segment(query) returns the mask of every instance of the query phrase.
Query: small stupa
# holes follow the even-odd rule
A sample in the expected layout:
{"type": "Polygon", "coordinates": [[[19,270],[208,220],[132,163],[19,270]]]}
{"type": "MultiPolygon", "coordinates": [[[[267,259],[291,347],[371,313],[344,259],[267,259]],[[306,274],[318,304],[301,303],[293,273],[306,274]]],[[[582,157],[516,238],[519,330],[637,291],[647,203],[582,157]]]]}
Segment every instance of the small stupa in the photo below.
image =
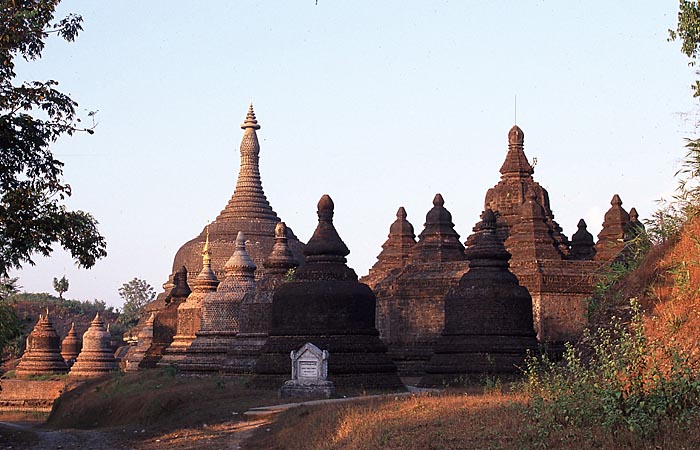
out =
{"type": "Polygon", "coordinates": [[[122,360],[123,370],[126,372],[133,372],[138,370],[148,351],[153,344],[154,331],[155,313],[151,313],[143,326],[139,331],[137,335],[136,344],[127,354],[122,360]]]}
{"type": "Polygon", "coordinates": [[[239,232],[236,241],[235,251],[224,267],[226,275],[215,292],[208,293],[203,300],[202,309],[202,325],[191,345],[187,348],[185,357],[179,365],[181,371],[190,374],[227,371],[227,355],[240,328],[239,317],[240,304],[244,296],[255,288],[255,273],[256,267],[246,250],[246,237],[243,232],[239,232]]]}
{"type": "Polygon", "coordinates": [[[275,230],[275,242],[271,253],[263,263],[264,275],[257,281],[255,290],[247,293],[241,302],[239,312],[239,331],[229,351],[227,365],[230,371],[238,373],[250,373],[270,332],[272,300],[275,290],[285,282],[294,278],[294,272],[299,263],[289,246],[288,237],[288,230],[284,222],[279,222],[275,230]]]}
{"type": "Polygon", "coordinates": [[[581,260],[592,260],[595,256],[596,252],[593,235],[587,230],[587,223],[581,218],[577,225],[578,231],[572,235],[570,254],[572,259],[581,260]]]}
{"type": "Polygon", "coordinates": [[[205,244],[202,251],[202,270],[193,282],[193,289],[184,302],[179,305],[177,313],[177,332],[172,342],[165,350],[163,358],[158,362],[158,366],[176,365],[185,358],[186,350],[196,338],[196,333],[201,329],[202,313],[202,303],[207,294],[216,291],[219,281],[211,268],[211,253],[209,245],[208,227],[205,244]]]}
{"type": "Polygon", "coordinates": [[[26,348],[15,371],[16,376],[20,378],[39,375],[56,374],[62,374],[68,372],[68,367],[60,352],[60,339],[49,317],[49,313],[47,308],[46,315],[40,315],[39,320],[32,331],[27,338],[26,343],[26,348]]]}
{"type": "Polygon", "coordinates": [[[328,195],[323,195],[318,204],[318,226],[305,248],[305,264],[297,269],[293,279],[278,288],[273,296],[271,332],[255,366],[254,386],[280,387],[290,376],[291,367],[290,352],[298,350],[308,343],[328,352],[328,380],[334,383],[337,388],[347,387],[372,389],[381,388],[399,389],[403,386],[381,340],[375,327],[375,296],[367,285],[358,282],[355,272],[346,265],[346,257],[350,252],[333,226],[334,203],[328,195]]]}
{"type": "Polygon", "coordinates": [[[506,248],[517,248],[519,256],[522,260],[532,261],[545,260],[553,260],[562,259],[563,255],[559,252],[557,243],[553,238],[547,223],[544,208],[537,202],[535,192],[531,190],[525,196],[526,199],[520,208],[520,213],[510,230],[509,235],[505,242],[506,248]]]}
{"type": "Polygon", "coordinates": [[[596,244],[596,260],[606,262],[612,262],[620,255],[624,248],[625,229],[630,220],[630,216],[626,210],[622,207],[623,202],[618,194],[615,194],[611,201],[611,207],[605,214],[602,229],[598,235],[598,241],[596,244]]]}
{"type": "Polygon", "coordinates": [[[470,270],[461,279],[458,286],[449,292],[445,299],[445,326],[431,359],[426,368],[426,374],[422,381],[423,385],[438,385],[474,374],[510,374],[518,372],[528,351],[537,349],[538,344],[533,326],[532,300],[526,288],[519,285],[517,278],[508,270],[510,255],[496,234],[496,217],[490,209],[486,208],[465,253],[469,261],[470,270]]]}
{"type": "Polygon", "coordinates": [[[404,268],[408,262],[413,248],[416,243],[416,238],[413,226],[407,219],[407,213],[403,206],[398,209],[396,216],[396,220],[391,224],[388,238],[382,246],[382,251],[377,257],[377,261],[369,271],[368,275],[359,280],[372,288],[381,280],[385,278],[388,274],[395,270],[404,268]]]}
{"type": "Polygon", "coordinates": [[[66,336],[61,343],[61,355],[70,368],[79,354],[82,347],[82,340],[75,329],[75,323],[73,322],[66,336]]]}
{"type": "Polygon", "coordinates": [[[78,377],[98,377],[109,373],[118,369],[118,365],[113,353],[110,343],[111,337],[105,326],[104,322],[97,312],[88,329],[83,335],[82,339],[83,343],[82,349],[75,362],[70,370],[70,375],[78,377]]]}

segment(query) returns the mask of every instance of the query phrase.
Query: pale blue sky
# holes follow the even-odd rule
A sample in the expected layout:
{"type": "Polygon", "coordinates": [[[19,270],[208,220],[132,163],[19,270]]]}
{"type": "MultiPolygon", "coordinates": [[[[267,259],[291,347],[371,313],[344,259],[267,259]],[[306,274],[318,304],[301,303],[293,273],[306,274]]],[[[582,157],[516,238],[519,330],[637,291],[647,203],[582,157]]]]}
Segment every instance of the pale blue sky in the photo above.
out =
{"type": "Polygon", "coordinates": [[[80,111],[99,110],[96,134],[62,139],[54,148],[74,193],[68,205],[94,213],[107,240],[109,256],[89,271],[79,269],[60,251],[14,274],[27,291],[52,291],[51,280],[64,274],[71,280],[67,297],[103,300],[119,306],[118,286],[136,276],[159,288],[170,272],[175,251],[218,215],[233,191],[238,170],[239,127],[251,98],[260,122],[262,184],[272,206],[302,240],[307,241],[316,225],[315,205],[322,194],[329,193],[336,203],[336,227],[351,251],[348,264],[363,276],[374,262],[398,207],[404,205],[418,235],[435,192],[442,194],[464,241],[481,213],[485,191],[498,182],[517,95],[517,123],[524,129],[527,156],[538,160],[534,178],[549,190],[552,209],[569,238],[582,216],[596,235],[613,194],[620,194],[627,209],[635,205],[644,219],[656,209],[655,200],[672,192],[684,138],[693,134],[696,105],[688,88],[694,76],[677,43],[667,43],[667,29],[675,26],[677,1],[359,1],[320,0],[223,2],[131,1],[102,2],[65,0],[60,11],[82,13],[85,30],[73,45],[52,39],[41,61],[20,66],[23,79],[54,79],[80,103],[80,111]]]}

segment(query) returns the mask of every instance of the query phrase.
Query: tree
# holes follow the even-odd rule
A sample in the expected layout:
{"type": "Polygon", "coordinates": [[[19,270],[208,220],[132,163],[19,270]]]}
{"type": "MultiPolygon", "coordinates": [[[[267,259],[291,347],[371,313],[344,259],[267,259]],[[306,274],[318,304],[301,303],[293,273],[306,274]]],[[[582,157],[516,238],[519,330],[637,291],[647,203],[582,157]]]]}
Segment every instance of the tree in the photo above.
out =
{"type": "Polygon", "coordinates": [[[10,341],[20,335],[20,323],[18,318],[12,305],[8,302],[8,298],[12,295],[17,293],[20,287],[17,283],[18,279],[2,276],[0,279],[0,350],[4,349],[10,341]]]}
{"type": "Polygon", "coordinates": [[[62,298],[63,293],[67,291],[69,287],[69,282],[68,280],[64,275],[60,280],[55,277],[54,276],[53,283],[53,287],[55,291],[59,294],[59,299],[63,301],[63,296],[62,298]]]}
{"type": "MultiPolygon", "coordinates": [[[[682,41],[681,51],[690,58],[689,66],[693,67],[697,65],[698,56],[700,56],[700,4],[695,0],[679,0],[679,6],[678,21],[676,30],[669,30],[669,40],[674,41],[678,39],[682,41]]],[[[692,86],[694,97],[700,96],[700,81],[696,80],[692,86]]],[[[700,71],[696,71],[696,75],[700,75],[700,71]]]]}
{"type": "Polygon", "coordinates": [[[142,314],[144,306],[154,300],[156,294],[154,288],[144,280],[135,278],[127,283],[124,283],[118,291],[120,296],[124,301],[122,312],[118,320],[120,324],[127,328],[136,324],[140,318],[142,314]]]}
{"type": "Polygon", "coordinates": [[[7,275],[9,269],[21,267],[23,263],[33,264],[32,255],[36,253],[49,257],[56,242],[66,249],[81,267],[89,268],[100,258],[106,256],[106,243],[97,228],[97,222],[88,212],[67,210],[63,203],[71,194],[71,187],[62,180],[63,163],[54,158],[50,147],[61,135],[70,135],[81,130],[93,134],[93,128],[79,128],[80,119],[76,115],[77,103],[56,89],[57,81],[26,81],[16,85],[15,58],[21,57],[28,62],[40,58],[47,38],[55,35],[72,42],[82,28],[82,16],[71,14],[59,21],[54,20],[55,9],[61,0],[13,0],[1,2],[0,11],[0,275],[7,275]]]}

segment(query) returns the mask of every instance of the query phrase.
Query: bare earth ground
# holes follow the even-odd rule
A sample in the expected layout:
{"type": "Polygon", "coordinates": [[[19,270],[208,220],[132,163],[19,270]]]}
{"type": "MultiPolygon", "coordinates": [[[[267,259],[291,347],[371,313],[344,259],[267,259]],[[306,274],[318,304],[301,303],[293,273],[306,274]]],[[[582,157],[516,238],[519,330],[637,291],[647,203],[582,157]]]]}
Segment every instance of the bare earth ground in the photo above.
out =
{"type": "MultiPolygon", "coordinates": [[[[246,377],[226,377],[182,378],[161,369],[130,374],[117,374],[98,380],[92,380],[64,394],[56,403],[52,415],[0,414],[0,449],[116,449],[176,450],[183,449],[237,449],[259,429],[263,433],[270,428],[275,415],[290,406],[278,398],[276,391],[260,391],[247,388],[246,377]]],[[[345,402],[353,399],[338,398],[331,402],[345,402]]],[[[348,397],[357,393],[347,392],[348,397]]],[[[311,399],[310,405],[318,403],[311,399]]]]}
{"type": "Polygon", "coordinates": [[[83,430],[70,429],[64,430],[50,430],[39,424],[24,422],[0,422],[0,449],[23,449],[30,450],[63,449],[120,450],[136,449],[155,450],[176,449],[239,449],[243,441],[251,436],[252,429],[269,424],[269,418],[257,418],[252,420],[242,421],[230,421],[214,425],[179,429],[175,431],[165,432],[151,429],[147,430],[117,429],[83,430]]]}

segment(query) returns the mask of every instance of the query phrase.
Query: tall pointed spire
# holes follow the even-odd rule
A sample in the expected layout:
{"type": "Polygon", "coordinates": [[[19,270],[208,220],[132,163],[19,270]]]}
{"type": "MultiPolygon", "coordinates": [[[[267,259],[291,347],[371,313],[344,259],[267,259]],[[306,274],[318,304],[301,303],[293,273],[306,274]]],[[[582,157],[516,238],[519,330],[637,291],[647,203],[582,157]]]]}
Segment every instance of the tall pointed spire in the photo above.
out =
{"type": "Polygon", "coordinates": [[[234,193],[227,205],[216,220],[228,218],[264,218],[279,220],[276,214],[272,209],[264,193],[261,182],[259,167],[259,157],[260,147],[256,131],[261,128],[258,123],[251,101],[245,119],[241,127],[244,131],[240,147],[240,168],[237,183],[234,193]]]}

